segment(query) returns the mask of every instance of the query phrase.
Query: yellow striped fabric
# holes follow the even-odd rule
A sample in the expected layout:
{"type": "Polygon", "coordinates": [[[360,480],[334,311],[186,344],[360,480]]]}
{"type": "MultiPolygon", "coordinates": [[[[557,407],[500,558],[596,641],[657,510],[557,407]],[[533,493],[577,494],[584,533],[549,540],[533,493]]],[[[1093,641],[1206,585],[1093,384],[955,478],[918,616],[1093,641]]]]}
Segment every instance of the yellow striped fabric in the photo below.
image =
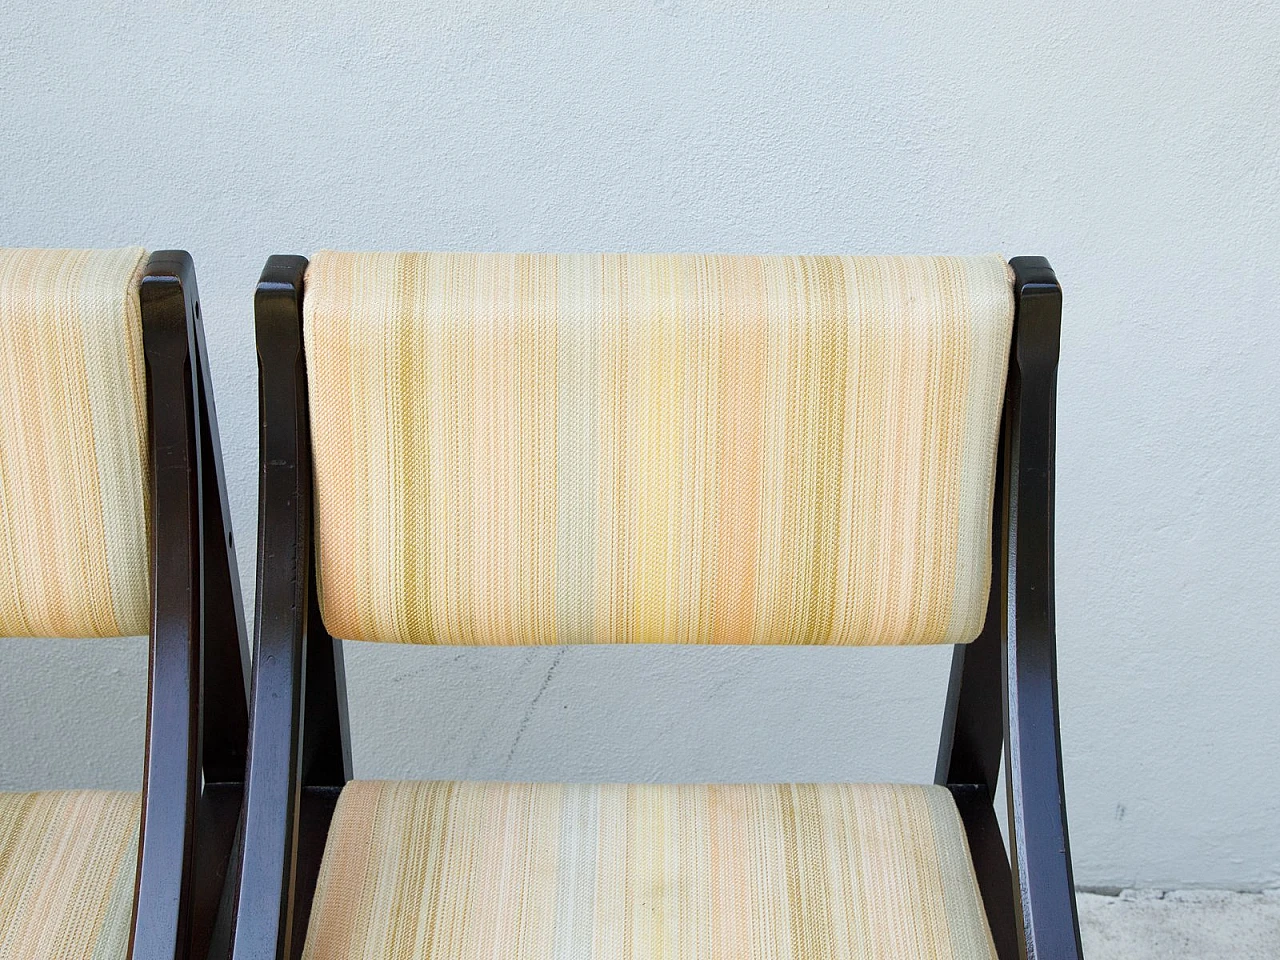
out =
{"type": "Polygon", "coordinates": [[[551,644],[599,642],[840,644],[964,642],[979,632],[987,597],[994,456],[1012,325],[1012,293],[1005,262],[998,257],[767,257],[733,256],[360,254],[324,252],[314,257],[306,276],[304,315],[315,477],[318,571],[325,625],[341,638],[446,644],[551,644]]]}
{"type": "Polygon", "coordinates": [[[102,637],[147,634],[149,607],[146,411],[138,284],[145,251],[131,248],[105,251],[0,249],[0,488],[0,636],[102,637]]]}
{"type": "Polygon", "coordinates": [[[97,791],[54,791],[37,793],[0,793],[0,960],[124,960],[127,954],[134,895],[140,803],[138,794],[97,791]]]}
{"type": "Polygon", "coordinates": [[[400,960],[805,960],[944,960],[995,956],[958,813],[945,788],[889,785],[734,785],[730,786],[352,782],[342,794],[329,835],[303,956],[307,960],[400,960]]]}

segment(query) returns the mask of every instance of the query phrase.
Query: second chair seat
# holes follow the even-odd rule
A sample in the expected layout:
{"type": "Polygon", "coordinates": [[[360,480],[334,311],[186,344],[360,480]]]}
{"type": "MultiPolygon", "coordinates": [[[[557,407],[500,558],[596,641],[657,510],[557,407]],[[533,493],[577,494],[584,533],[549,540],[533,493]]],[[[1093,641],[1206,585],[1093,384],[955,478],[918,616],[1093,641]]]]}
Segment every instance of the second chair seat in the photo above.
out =
{"type": "Polygon", "coordinates": [[[533,960],[748,958],[994,958],[994,950],[959,815],[949,792],[943,787],[895,785],[607,785],[452,782],[352,782],[344,789],[333,819],[315,897],[304,957],[314,960],[357,958],[527,958],[533,960]]]}

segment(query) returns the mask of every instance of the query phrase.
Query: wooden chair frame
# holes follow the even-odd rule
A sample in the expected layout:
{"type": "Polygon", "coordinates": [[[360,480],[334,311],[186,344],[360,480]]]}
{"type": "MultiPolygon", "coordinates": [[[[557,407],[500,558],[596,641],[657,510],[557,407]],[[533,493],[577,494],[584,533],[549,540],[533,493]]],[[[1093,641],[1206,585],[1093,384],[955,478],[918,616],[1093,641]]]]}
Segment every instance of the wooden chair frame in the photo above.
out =
{"type": "Polygon", "coordinates": [[[147,729],[138,864],[129,955],[137,960],[199,960],[224,953],[230,930],[230,889],[225,882],[235,844],[246,769],[248,648],[210,375],[193,263],[184,250],[151,253],[139,285],[149,431],[151,514],[150,536],[151,604],[147,729]]]}
{"type": "MultiPolygon", "coordinates": [[[[1067,834],[1057,702],[1053,582],[1053,484],[1056,382],[1062,293],[1048,262],[1036,256],[1012,259],[1016,310],[1000,440],[992,537],[993,572],[985,626],[975,642],[955,647],[935,781],[950,788],[962,817],[999,959],[1081,957],[1067,834]],[[1005,765],[1012,858],[1008,858],[993,807],[1003,755],[1005,765]]],[[[290,960],[300,956],[330,818],[351,766],[341,645],[327,633],[320,619],[313,562],[310,436],[302,332],[304,257],[270,257],[255,293],[261,422],[260,511],[253,689],[244,843],[236,883],[232,956],[238,960],[290,960]]]]}

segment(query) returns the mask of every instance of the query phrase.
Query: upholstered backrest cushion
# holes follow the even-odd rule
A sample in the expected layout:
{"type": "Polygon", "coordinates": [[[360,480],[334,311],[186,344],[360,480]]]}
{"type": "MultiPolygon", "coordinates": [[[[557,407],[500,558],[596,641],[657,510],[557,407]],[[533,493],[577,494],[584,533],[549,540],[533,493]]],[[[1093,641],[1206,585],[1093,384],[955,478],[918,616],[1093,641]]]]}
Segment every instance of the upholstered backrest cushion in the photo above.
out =
{"type": "Polygon", "coordinates": [[[148,632],[149,607],[146,413],[138,282],[145,251],[133,248],[101,251],[0,249],[0,636],[88,637],[141,635],[148,632]]]}
{"type": "Polygon", "coordinates": [[[1013,293],[1001,258],[359,254],[324,252],[315,256],[305,277],[304,320],[315,473],[317,556],[323,616],[331,633],[348,639],[457,644],[537,644],[597,642],[839,644],[961,642],[980,630],[987,598],[994,457],[1012,326],[1013,293]]]}

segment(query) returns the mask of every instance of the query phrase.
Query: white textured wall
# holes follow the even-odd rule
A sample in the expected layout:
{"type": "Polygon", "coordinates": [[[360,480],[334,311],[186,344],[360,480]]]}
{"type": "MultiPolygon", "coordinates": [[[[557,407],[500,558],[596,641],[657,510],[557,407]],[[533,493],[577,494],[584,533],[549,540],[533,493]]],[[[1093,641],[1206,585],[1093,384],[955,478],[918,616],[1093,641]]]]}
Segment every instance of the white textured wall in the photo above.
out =
{"type": "MultiPolygon", "coordinates": [[[[1280,885],[1280,698],[1278,417],[1280,27],[1265,3],[1043,3],[985,13],[897,0],[876,13],[818,9],[739,16],[676,0],[597,15],[565,3],[533,12],[442,13],[423,3],[304,4],[0,2],[0,244],[99,245],[130,242],[190,248],[199,268],[245,585],[252,583],[257,415],[250,295],[265,255],[321,248],[1035,253],[1049,256],[1066,287],[1060,401],[1058,585],[1064,747],[1077,875],[1083,885],[1280,885]]],[[[531,652],[348,648],[357,774],[366,776],[657,779],[928,778],[948,656],[946,650],[540,650],[531,652]]],[[[143,643],[0,641],[0,787],[137,783],[145,697],[143,643]]]]}

